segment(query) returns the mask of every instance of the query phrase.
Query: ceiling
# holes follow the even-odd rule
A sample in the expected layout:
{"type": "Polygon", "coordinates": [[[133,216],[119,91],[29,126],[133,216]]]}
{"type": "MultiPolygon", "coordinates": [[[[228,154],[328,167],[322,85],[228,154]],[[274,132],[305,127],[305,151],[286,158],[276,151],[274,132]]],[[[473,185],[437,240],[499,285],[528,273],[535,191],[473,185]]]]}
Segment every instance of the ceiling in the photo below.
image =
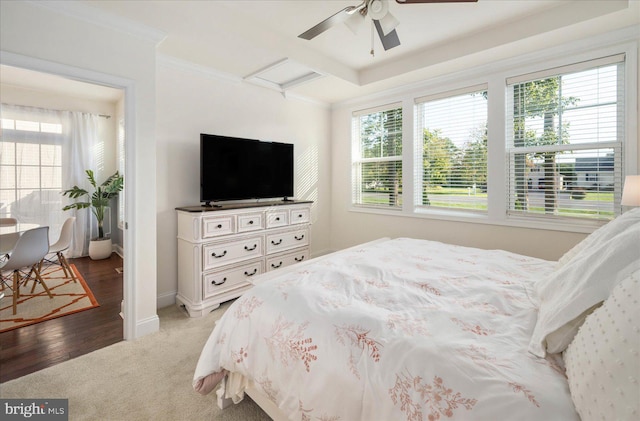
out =
{"type": "Polygon", "coordinates": [[[347,6],[358,5],[360,0],[256,0],[136,1],[87,0],[71,2],[57,2],[56,8],[63,5],[67,12],[82,9],[82,17],[87,20],[93,13],[103,24],[105,16],[126,26],[150,28],[164,35],[157,48],[160,57],[208,68],[237,79],[243,79],[286,92],[326,103],[335,103],[389,88],[500,59],[516,52],[534,51],[560,41],[568,41],[640,23],[639,0],[480,0],[476,3],[402,4],[389,0],[389,11],[401,22],[396,29],[401,42],[399,46],[385,52],[377,36],[373,37],[374,55],[370,54],[372,47],[371,20],[367,20],[356,35],[343,24],[333,27],[311,40],[300,39],[298,35],[347,6]],[[306,83],[287,83],[301,77],[306,83]],[[313,80],[311,73],[323,76],[313,80]],[[270,74],[258,73],[267,68],[270,74]]]}

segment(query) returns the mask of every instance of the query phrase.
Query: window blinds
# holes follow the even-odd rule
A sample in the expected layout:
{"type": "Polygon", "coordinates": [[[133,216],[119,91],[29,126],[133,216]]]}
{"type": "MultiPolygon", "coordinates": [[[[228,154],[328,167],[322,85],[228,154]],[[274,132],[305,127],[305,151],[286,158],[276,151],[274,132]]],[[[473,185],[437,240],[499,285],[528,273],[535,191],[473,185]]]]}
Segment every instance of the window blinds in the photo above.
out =
{"type": "Polygon", "coordinates": [[[530,76],[510,79],[508,84],[507,121],[508,214],[560,218],[587,218],[610,219],[619,212],[623,167],[624,121],[624,56],[615,56],[583,63],[530,76]]]}
{"type": "Polygon", "coordinates": [[[352,173],[352,203],[359,206],[380,207],[400,209],[402,204],[402,109],[399,103],[387,106],[354,113],[352,121],[353,126],[352,173]]]}
{"type": "Polygon", "coordinates": [[[442,208],[468,211],[487,212],[487,85],[481,85],[416,99],[415,134],[415,177],[416,208],[442,208]]]}

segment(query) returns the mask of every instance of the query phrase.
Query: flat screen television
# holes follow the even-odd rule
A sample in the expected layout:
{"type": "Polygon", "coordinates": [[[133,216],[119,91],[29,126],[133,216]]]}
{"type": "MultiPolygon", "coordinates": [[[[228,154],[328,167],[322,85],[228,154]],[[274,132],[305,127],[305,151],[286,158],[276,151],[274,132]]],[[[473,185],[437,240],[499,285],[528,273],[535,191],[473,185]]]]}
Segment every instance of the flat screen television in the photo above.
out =
{"type": "Polygon", "coordinates": [[[277,198],[287,200],[294,195],[294,144],[270,142],[242,138],[205,134],[200,135],[200,201],[210,206],[211,202],[232,200],[277,198]]]}

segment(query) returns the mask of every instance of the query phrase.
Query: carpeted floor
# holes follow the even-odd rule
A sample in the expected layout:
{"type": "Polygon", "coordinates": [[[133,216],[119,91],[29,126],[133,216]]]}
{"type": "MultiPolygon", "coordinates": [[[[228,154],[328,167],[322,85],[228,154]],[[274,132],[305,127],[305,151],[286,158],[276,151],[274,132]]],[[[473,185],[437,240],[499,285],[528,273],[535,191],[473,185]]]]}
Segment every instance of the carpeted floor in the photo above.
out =
{"type": "Polygon", "coordinates": [[[69,400],[69,420],[111,420],[116,421],[136,420],[172,421],[185,420],[203,421],[208,420],[233,421],[266,421],[271,419],[247,397],[240,403],[221,411],[216,404],[215,393],[203,397],[193,390],[191,384],[194,370],[202,348],[216,321],[230,304],[225,304],[203,318],[189,318],[175,306],[159,309],[160,331],[134,341],[121,342],[63,363],[0,385],[0,398],[36,398],[40,399],[65,398],[69,400]]]}

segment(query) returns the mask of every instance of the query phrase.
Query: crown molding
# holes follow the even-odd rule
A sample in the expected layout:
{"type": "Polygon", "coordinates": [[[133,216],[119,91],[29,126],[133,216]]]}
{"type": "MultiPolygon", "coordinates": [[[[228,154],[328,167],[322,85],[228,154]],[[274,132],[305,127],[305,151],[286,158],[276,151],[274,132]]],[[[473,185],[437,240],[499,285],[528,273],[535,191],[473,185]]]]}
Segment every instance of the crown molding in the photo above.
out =
{"type": "Polygon", "coordinates": [[[227,82],[238,84],[242,82],[242,78],[229,73],[218,70],[214,68],[198,64],[172,56],[164,54],[157,54],[156,59],[157,65],[163,66],[180,70],[196,73],[208,78],[216,79],[227,82]]]}
{"type": "Polygon", "coordinates": [[[107,13],[100,10],[77,1],[62,1],[54,0],[44,1],[26,0],[26,2],[40,8],[48,9],[53,12],[71,17],[92,24],[131,35],[143,40],[158,44],[166,38],[167,34],[154,28],[134,22],[130,20],[107,13]]]}

